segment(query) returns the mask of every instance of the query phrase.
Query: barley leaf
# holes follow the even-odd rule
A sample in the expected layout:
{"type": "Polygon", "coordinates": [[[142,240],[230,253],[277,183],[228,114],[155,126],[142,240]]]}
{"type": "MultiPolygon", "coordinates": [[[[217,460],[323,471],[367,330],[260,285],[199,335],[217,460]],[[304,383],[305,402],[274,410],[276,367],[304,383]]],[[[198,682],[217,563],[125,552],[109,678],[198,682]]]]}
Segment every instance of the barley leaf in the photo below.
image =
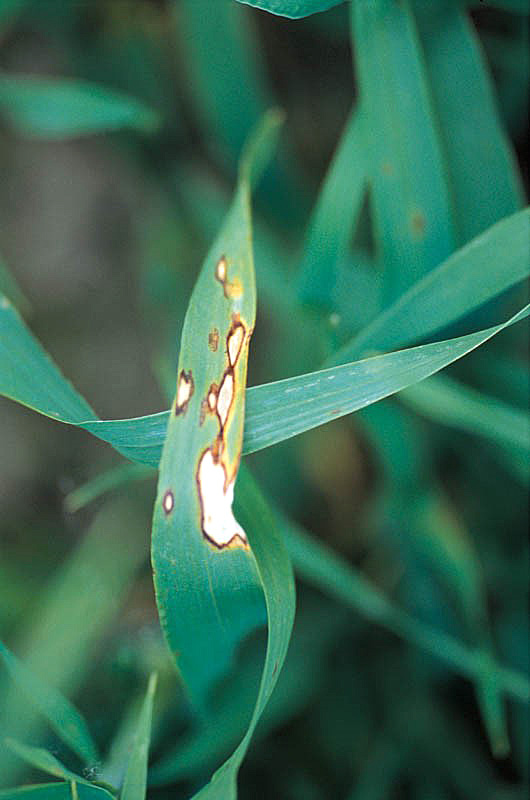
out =
{"type": "Polygon", "coordinates": [[[83,783],[88,783],[88,781],[72,772],[61,763],[54,755],[44,748],[28,746],[12,738],[7,738],[5,741],[6,745],[18,756],[28,764],[35,768],[65,780],[83,783]]]}
{"type": "Polygon", "coordinates": [[[156,690],[157,676],[154,672],[150,677],[145,699],[141,709],[136,731],[131,748],[129,763],[127,769],[122,790],[120,796],[120,800],[144,800],[146,791],[147,768],[154,696],[156,690]]]}
{"type": "Polygon", "coordinates": [[[452,213],[446,170],[419,40],[409,1],[389,4],[384,0],[351,3],[352,34],[360,86],[364,151],[367,155],[369,179],[373,204],[375,236],[385,278],[386,301],[390,302],[448,256],[454,249],[452,213]]]}
{"type": "Polygon", "coordinates": [[[0,657],[14,682],[21,688],[27,698],[48,721],[59,737],[86,763],[92,763],[98,760],[97,750],[84,719],[74,706],[59,692],[52,686],[46,684],[34,674],[0,641],[0,657]]]}
{"type": "Polygon", "coordinates": [[[72,781],[68,782],[58,782],[47,784],[31,785],[5,790],[0,790],[0,800],[109,800],[114,797],[109,792],[102,788],[95,786],[72,781]]]}
{"type": "Polygon", "coordinates": [[[266,117],[243,158],[238,189],[227,218],[202,267],[187,310],[181,340],[176,393],[167,428],[161,460],[153,523],[152,558],[156,594],[162,628],[193,701],[203,707],[213,683],[225,673],[244,634],[265,621],[262,592],[254,558],[245,532],[237,522],[232,513],[233,492],[241,454],[248,348],[255,321],[256,297],[251,236],[250,188],[253,169],[260,170],[263,140],[275,135],[280,118],[274,113],[266,117]]]}

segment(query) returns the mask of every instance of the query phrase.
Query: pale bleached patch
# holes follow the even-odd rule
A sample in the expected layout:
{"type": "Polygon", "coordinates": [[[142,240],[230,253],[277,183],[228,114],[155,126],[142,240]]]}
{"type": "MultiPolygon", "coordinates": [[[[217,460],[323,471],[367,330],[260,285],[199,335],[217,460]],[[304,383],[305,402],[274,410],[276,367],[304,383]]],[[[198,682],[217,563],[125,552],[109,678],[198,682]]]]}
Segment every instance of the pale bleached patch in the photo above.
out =
{"type": "Polygon", "coordinates": [[[224,427],[226,423],[233,398],[234,390],[234,379],[231,372],[226,372],[219,390],[217,398],[217,412],[222,426],[224,427]]]}
{"type": "Polygon", "coordinates": [[[215,272],[217,280],[224,284],[226,280],[227,276],[227,262],[224,256],[219,259],[216,265],[216,269],[215,272]]]}
{"type": "Polygon", "coordinates": [[[227,347],[229,362],[232,367],[235,366],[240,354],[245,332],[243,325],[237,325],[229,334],[227,342],[227,347]]]}
{"type": "Polygon", "coordinates": [[[204,452],[199,465],[197,475],[200,502],[202,513],[202,528],[206,537],[219,548],[227,547],[237,536],[243,544],[247,545],[247,536],[233,515],[232,508],[234,489],[234,479],[225,490],[225,469],[221,461],[216,461],[210,448],[204,452]]]}
{"type": "Polygon", "coordinates": [[[190,374],[188,375],[183,371],[181,371],[179,379],[177,389],[176,405],[178,409],[183,409],[189,401],[193,391],[193,381],[190,374]]]}
{"type": "Polygon", "coordinates": [[[207,400],[208,406],[211,411],[215,411],[216,410],[217,402],[217,394],[214,390],[210,390],[208,394],[208,398],[207,400]]]}

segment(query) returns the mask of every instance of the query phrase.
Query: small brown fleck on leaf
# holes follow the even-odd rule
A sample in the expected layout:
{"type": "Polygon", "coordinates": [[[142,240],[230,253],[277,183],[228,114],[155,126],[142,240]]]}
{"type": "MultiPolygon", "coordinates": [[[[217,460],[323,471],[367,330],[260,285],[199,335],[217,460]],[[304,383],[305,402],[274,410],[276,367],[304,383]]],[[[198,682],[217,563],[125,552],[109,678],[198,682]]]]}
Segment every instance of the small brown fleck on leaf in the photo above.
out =
{"type": "Polygon", "coordinates": [[[210,349],[214,352],[216,352],[218,348],[219,342],[219,332],[217,328],[215,328],[208,334],[208,345],[210,349]]]}
{"type": "Polygon", "coordinates": [[[410,226],[412,233],[415,238],[420,239],[424,237],[426,226],[426,219],[423,213],[418,210],[414,210],[410,215],[410,226]]]}
{"type": "Polygon", "coordinates": [[[392,164],[388,162],[384,162],[381,166],[381,170],[384,175],[390,176],[394,174],[394,168],[392,164]]]}

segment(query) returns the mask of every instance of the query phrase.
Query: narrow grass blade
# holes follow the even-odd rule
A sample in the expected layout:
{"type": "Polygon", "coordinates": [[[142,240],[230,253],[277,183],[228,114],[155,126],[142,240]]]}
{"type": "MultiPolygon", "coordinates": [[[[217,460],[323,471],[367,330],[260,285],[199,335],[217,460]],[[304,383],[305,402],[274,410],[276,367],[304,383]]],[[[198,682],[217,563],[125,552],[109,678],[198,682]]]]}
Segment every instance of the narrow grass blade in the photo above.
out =
{"type": "Polygon", "coordinates": [[[61,138],[85,135],[127,128],[146,133],[153,132],[160,123],[157,114],[138,101],[108,88],[68,79],[54,79],[20,75],[0,75],[0,109],[19,132],[32,137],[61,138]]]}
{"type": "Polygon", "coordinates": [[[371,584],[342,558],[294,524],[281,517],[280,526],[296,572],[306,581],[380,625],[444,662],[458,673],[474,681],[493,675],[505,693],[525,703],[530,702],[530,682],[526,676],[516,671],[497,665],[490,656],[479,650],[469,648],[457,640],[418,621],[396,606],[379,590],[371,584]]]}
{"type": "Polygon", "coordinates": [[[149,466],[135,463],[124,463],[113,469],[102,472],[94,478],[67,494],[64,501],[64,507],[70,513],[74,513],[108,492],[134,481],[146,479],[153,476],[153,470],[149,466]]]}
{"type": "Polygon", "coordinates": [[[366,161],[361,130],[362,122],[362,110],[355,108],[351,113],[327,173],[310,220],[303,247],[303,254],[299,268],[299,298],[302,303],[330,310],[335,287],[338,281],[338,263],[348,252],[356,220],[360,212],[366,184],[366,161]]]}
{"type": "Polygon", "coordinates": [[[252,550],[255,556],[267,606],[268,638],[266,656],[258,695],[250,723],[243,739],[230,757],[216,772],[209,783],[194,796],[194,800],[235,800],[237,796],[237,775],[258,722],[277,682],[287,651],[295,615],[295,591],[291,565],[285,546],[276,528],[274,519],[261,492],[248,471],[242,467],[236,491],[236,510],[241,521],[248,533],[252,550]]]}
{"type": "Polygon", "coordinates": [[[0,800],[110,800],[114,797],[109,792],[102,788],[96,786],[84,784],[78,784],[75,782],[56,782],[48,784],[31,785],[5,790],[0,790],[0,800]]]}
{"type": "MultiPolygon", "coordinates": [[[[29,625],[18,634],[17,649],[22,655],[26,666],[33,674],[42,675],[59,690],[70,696],[80,687],[87,673],[94,647],[98,644],[111,621],[119,611],[136,572],[148,555],[148,543],[146,537],[149,521],[145,512],[134,507],[128,502],[118,499],[107,503],[96,516],[84,539],[50,582],[39,598],[39,604],[29,625]]],[[[0,727],[14,738],[24,740],[38,739],[41,722],[37,714],[15,688],[7,692],[0,713],[0,727]]],[[[0,773],[5,781],[16,781],[17,767],[6,748],[0,748],[0,773]]]]}
{"type": "Polygon", "coordinates": [[[295,19],[305,17],[315,13],[325,11],[345,1],[343,0],[237,0],[240,2],[268,12],[277,15],[295,19]]]}
{"type": "Polygon", "coordinates": [[[328,364],[344,363],[371,352],[391,349],[420,340],[459,319],[523,280],[530,275],[528,252],[530,240],[530,209],[527,208],[499,222],[452,255],[444,262],[412,287],[362,331],[333,355],[328,364]]]}
{"type": "Polygon", "coordinates": [[[462,245],[499,220],[518,210],[523,202],[523,191],[514,156],[507,136],[502,126],[492,83],[478,37],[460,0],[435,0],[427,5],[421,0],[412,0],[425,58],[427,71],[447,161],[450,184],[455,204],[458,243],[462,245]]]}
{"type": "Polygon", "coordinates": [[[431,419],[454,428],[483,436],[506,448],[530,452],[530,420],[528,414],[524,411],[462,384],[446,375],[438,375],[400,392],[400,400],[417,412],[431,419]]]}
{"type": "MultiPolygon", "coordinates": [[[[197,726],[178,740],[149,770],[149,786],[157,786],[192,778],[212,769],[223,761],[244,735],[256,696],[256,678],[263,666],[262,647],[256,646],[238,663],[237,674],[238,692],[234,694],[232,680],[228,680],[216,699],[215,707],[205,724],[197,726]]],[[[287,657],[276,686],[254,734],[254,744],[276,728],[285,724],[307,707],[320,688],[325,674],[326,657],[349,622],[336,608],[309,602],[306,597],[303,607],[299,608],[287,657]]]]}
{"type": "MultiPolygon", "coordinates": [[[[254,452],[367,406],[419,382],[465,355],[528,314],[528,306],[506,322],[472,334],[374,357],[248,389],[246,393],[247,405],[244,426],[243,454],[254,452]]],[[[168,412],[132,419],[109,421],[98,420],[86,403],[64,379],[25,327],[13,308],[8,304],[0,313],[0,393],[57,420],[82,427],[108,443],[131,460],[154,466],[158,465],[169,418],[168,412]],[[36,401],[33,395],[35,385],[32,378],[36,373],[40,376],[36,401]]],[[[341,361],[349,352],[345,347],[332,360],[341,361]]]]}
{"type": "Polygon", "coordinates": [[[382,264],[387,305],[447,257],[455,248],[451,203],[446,170],[420,44],[409,0],[399,3],[388,4],[385,0],[351,3],[352,37],[360,87],[360,100],[363,112],[363,139],[369,165],[369,177],[374,216],[374,233],[382,264]]]}
{"type": "Polygon", "coordinates": [[[233,516],[232,501],[242,447],[248,349],[255,321],[256,297],[251,235],[250,189],[252,169],[260,164],[265,140],[275,136],[280,119],[277,113],[268,114],[243,155],[237,192],[228,216],[201,269],[188,306],[181,338],[176,395],[170,415],[160,465],[158,489],[153,518],[152,559],[156,595],[162,627],[192,700],[204,709],[212,684],[226,672],[244,635],[265,621],[262,592],[255,562],[246,534],[233,516]]]}
{"type": "Polygon", "coordinates": [[[179,44],[184,50],[187,66],[189,99],[205,132],[207,142],[215,142],[218,155],[236,165],[247,137],[268,107],[272,106],[272,97],[268,96],[265,67],[260,58],[260,48],[254,37],[254,32],[241,8],[234,3],[220,0],[210,7],[208,14],[204,15],[204,6],[194,0],[183,0],[173,3],[175,11],[175,24],[181,33],[179,44]]]}
{"type": "MultiPolygon", "coordinates": [[[[438,574],[456,597],[470,641],[489,658],[494,660],[494,649],[486,598],[482,567],[477,550],[469,533],[441,489],[425,492],[423,497],[415,501],[410,497],[411,514],[404,514],[403,527],[410,530],[408,541],[412,543],[415,554],[427,559],[434,573],[438,574]]],[[[473,681],[478,703],[493,753],[506,756],[510,749],[507,731],[506,711],[502,699],[502,691],[494,674],[486,673],[473,681]]]]}
{"type": "Polygon", "coordinates": [[[245,453],[253,452],[296,435],[326,422],[370,405],[426,378],[482,344],[508,326],[530,314],[530,304],[505,323],[474,334],[395,352],[265,385],[248,391],[244,449],[245,453]]]}
{"type": "Polygon", "coordinates": [[[150,677],[145,699],[138,720],[136,732],[132,745],[129,763],[120,796],[120,800],[144,800],[146,793],[147,768],[154,696],[156,691],[157,677],[154,672],[150,677]]]}
{"type": "Polygon", "coordinates": [[[28,700],[47,720],[60,739],[66,743],[86,764],[97,762],[98,758],[97,749],[84,719],[74,706],[59,692],[52,686],[46,684],[34,674],[0,641],[0,657],[14,682],[22,689],[28,700]]]}
{"type": "Polygon", "coordinates": [[[44,748],[29,746],[11,738],[6,738],[5,743],[14,753],[28,764],[33,767],[60,778],[78,783],[89,783],[84,778],[72,772],[61,763],[54,755],[44,748]]]}

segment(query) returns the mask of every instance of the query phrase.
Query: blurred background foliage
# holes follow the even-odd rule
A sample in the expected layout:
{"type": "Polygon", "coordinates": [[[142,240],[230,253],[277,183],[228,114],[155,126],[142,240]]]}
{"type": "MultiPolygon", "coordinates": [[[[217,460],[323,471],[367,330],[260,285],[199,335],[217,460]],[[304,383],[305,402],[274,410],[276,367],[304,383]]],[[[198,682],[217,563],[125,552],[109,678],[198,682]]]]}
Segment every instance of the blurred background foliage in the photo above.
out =
{"type": "MultiPolygon", "coordinates": [[[[353,64],[348,3],[300,20],[284,19],[229,0],[3,0],[0,4],[0,287],[15,303],[47,350],[102,418],[133,417],[166,408],[173,390],[179,331],[198,268],[228,205],[242,143],[263,110],[278,104],[287,114],[278,156],[257,191],[253,208],[259,313],[249,364],[249,386],[318,368],[328,355],[420,277],[471,238],[521,206],[523,193],[517,172],[527,176],[528,17],[525,3],[406,2],[410,33],[401,29],[400,13],[375,35],[369,13],[354,20],[353,64]],[[352,193],[337,193],[331,225],[337,252],[315,240],[310,215],[343,131],[342,143],[364,136],[364,150],[349,147],[340,168],[352,193]],[[414,250],[398,233],[407,192],[423,191],[434,224],[424,238],[422,216],[411,218],[420,243],[414,250]],[[370,153],[378,147],[397,159],[403,196],[388,191],[384,180],[370,175],[370,153]],[[428,157],[439,146],[452,171],[455,218],[444,216],[446,185],[428,157]],[[297,289],[305,321],[290,316],[286,286],[297,289]],[[33,94],[43,75],[49,81],[46,103],[33,94]],[[432,113],[425,118],[419,99],[426,91],[432,113]],[[362,95],[364,116],[354,114],[362,95]]],[[[526,329],[519,324],[424,385],[427,391],[411,391],[247,458],[277,507],[315,535],[416,619],[471,646],[489,647],[501,664],[528,671],[527,452],[498,431],[498,407],[525,411],[529,389],[526,329]]],[[[195,728],[160,635],[148,556],[154,477],[122,484],[116,495],[85,506],[72,490],[124,461],[83,431],[60,426],[4,399],[0,406],[0,636],[39,674],[70,696],[84,713],[102,753],[113,747],[98,777],[112,784],[120,781],[124,743],[151,670],[159,670],[149,798],[189,797],[237,740],[256,690],[263,640],[260,633],[244,644],[238,669],[242,708],[227,706],[221,685],[217,699],[218,721],[206,731],[195,728]]],[[[486,681],[468,679],[414,643],[397,615],[375,625],[369,603],[318,591],[303,574],[298,582],[298,614],[286,668],[241,773],[240,797],[324,800],[331,798],[526,798],[528,772],[528,707],[510,699],[502,706],[486,681]]],[[[61,743],[21,699],[4,673],[0,674],[0,733],[46,746],[66,760],[61,743]]],[[[489,325],[525,295],[519,289],[506,292],[439,339],[489,325]]],[[[43,779],[0,746],[0,786],[43,779]]]]}

